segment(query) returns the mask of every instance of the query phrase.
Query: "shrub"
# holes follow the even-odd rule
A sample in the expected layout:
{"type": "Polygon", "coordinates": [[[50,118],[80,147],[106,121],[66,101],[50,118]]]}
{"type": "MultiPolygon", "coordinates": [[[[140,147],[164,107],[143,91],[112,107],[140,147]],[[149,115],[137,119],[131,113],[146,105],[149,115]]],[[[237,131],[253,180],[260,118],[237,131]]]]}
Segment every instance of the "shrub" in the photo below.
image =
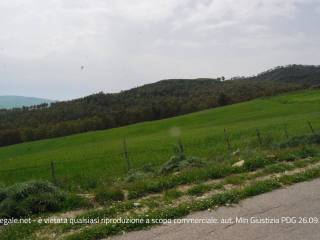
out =
{"type": "Polygon", "coordinates": [[[125,197],[123,192],[121,189],[114,187],[100,187],[102,188],[98,188],[95,193],[95,197],[96,201],[102,204],[110,203],[114,201],[123,201],[125,197]]]}
{"type": "MultiPolygon", "coordinates": [[[[20,217],[38,213],[51,212],[70,208],[74,208],[74,206],[64,204],[70,199],[70,195],[60,190],[59,188],[48,182],[42,181],[31,181],[28,182],[16,184],[1,191],[0,213],[0,217],[20,217]]],[[[78,197],[79,204],[78,205],[82,203],[78,197]]]]}
{"type": "Polygon", "coordinates": [[[190,167],[200,167],[204,166],[204,164],[199,157],[187,157],[184,152],[184,148],[181,142],[179,140],[178,146],[176,146],[174,150],[175,154],[175,155],[171,157],[169,161],[168,161],[161,167],[160,172],[161,174],[165,174],[170,173],[175,171],[179,171],[185,168],[190,167]]]}
{"type": "Polygon", "coordinates": [[[282,148],[290,147],[294,147],[302,145],[311,144],[320,144],[320,134],[314,134],[312,135],[308,135],[296,136],[291,138],[287,141],[284,142],[278,145],[282,148]]]}
{"type": "Polygon", "coordinates": [[[49,182],[35,181],[29,181],[31,182],[27,182],[16,184],[8,188],[7,191],[8,195],[12,198],[16,200],[20,200],[25,199],[30,196],[42,194],[47,193],[53,193],[59,195],[60,195],[61,191],[55,186],[49,182]]]}
{"type": "Polygon", "coordinates": [[[244,162],[244,168],[249,171],[253,171],[257,169],[261,168],[273,162],[271,159],[266,159],[260,156],[254,159],[250,159],[244,162]]]}
{"type": "Polygon", "coordinates": [[[317,155],[318,151],[310,147],[304,145],[301,150],[300,150],[296,153],[297,157],[302,158],[313,157],[317,155]]]}
{"type": "Polygon", "coordinates": [[[282,154],[283,155],[279,157],[281,161],[294,161],[298,159],[304,158],[317,156],[319,154],[318,150],[315,149],[310,146],[303,145],[303,146],[296,149],[295,150],[288,153],[282,154]]]}
{"type": "Polygon", "coordinates": [[[0,188],[0,202],[4,200],[7,196],[7,194],[5,190],[5,189],[0,188]]]}

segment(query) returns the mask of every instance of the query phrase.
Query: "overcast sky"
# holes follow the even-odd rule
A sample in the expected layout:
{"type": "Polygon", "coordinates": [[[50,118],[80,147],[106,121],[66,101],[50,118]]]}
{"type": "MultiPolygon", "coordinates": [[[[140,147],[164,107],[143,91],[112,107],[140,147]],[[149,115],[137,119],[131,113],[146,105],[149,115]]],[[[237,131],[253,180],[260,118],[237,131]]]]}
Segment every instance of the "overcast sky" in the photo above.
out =
{"type": "Polygon", "coordinates": [[[278,65],[296,64],[319,64],[320,50],[320,0],[0,0],[0,95],[18,95],[42,97],[58,100],[78,97],[101,91],[108,92],[115,92],[163,79],[174,78],[186,78],[246,75],[252,75],[278,65]]]}

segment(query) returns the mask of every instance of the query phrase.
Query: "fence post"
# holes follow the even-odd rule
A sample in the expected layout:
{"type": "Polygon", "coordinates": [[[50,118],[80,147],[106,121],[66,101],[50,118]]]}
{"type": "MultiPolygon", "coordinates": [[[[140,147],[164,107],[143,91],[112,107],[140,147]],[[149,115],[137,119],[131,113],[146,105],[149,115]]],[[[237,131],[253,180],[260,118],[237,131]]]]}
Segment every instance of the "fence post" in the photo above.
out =
{"type": "Polygon", "coordinates": [[[55,169],[55,164],[52,160],[51,165],[51,175],[53,183],[56,184],[56,180],[55,169]]]}
{"type": "Polygon", "coordinates": [[[256,134],[259,142],[260,148],[262,145],[262,141],[260,131],[259,129],[256,129],[256,134]]]}
{"type": "Polygon", "coordinates": [[[315,133],[314,129],[310,121],[308,121],[308,125],[310,129],[312,134],[316,134],[315,133]]]}
{"type": "Polygon", "coordinates": [[[227,134],[227,131],[225,127],[224,130],[225,141],[227,145],[229,152],[231,149],[230,140],[227,134]]]}
{"type": "Polygon", "coordinates": [[[185,157],[184,148],[184,147],[180,138],[178,140],[178,145],[179,153],[180,157],[184,158],[185,157]]]}
{"type": "Polygon", "coordinates": [[[127,170],[130,171],[132,167],[131,161],[130,161],[128,153],[126,138],[124,138],[123,143],[124,157],[127,164],[127,170]]]}

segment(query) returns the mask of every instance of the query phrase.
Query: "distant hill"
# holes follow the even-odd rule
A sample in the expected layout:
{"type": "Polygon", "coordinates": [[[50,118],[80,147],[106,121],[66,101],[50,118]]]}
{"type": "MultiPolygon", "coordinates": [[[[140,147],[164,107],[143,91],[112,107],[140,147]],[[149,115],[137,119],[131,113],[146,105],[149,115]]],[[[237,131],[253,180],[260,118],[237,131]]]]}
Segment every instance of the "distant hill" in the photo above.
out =
{"type": "Polygon", "coordinates": [[[272,96],[281,93],[311,88],[318,88],[320,84],[320,66],[289,65],[284,67],[277,67],[251,77],[237,77],[227,80],[222,77],[214,79],[207,78],[189,79],[178,79],[164,80],[118,93],[112,94],[99,93],[70,101],[52,103],[50,107],[44,106],[33,107],[28,109],[0,110],[0,146],[22,142],[69,135],[88,131],[112,128],[140,122],[166,118],[211,108],[219,107],[262,97],[272,96]]]}
{"type": "Polygon", "coordinates": [[[0,109],[7,109],[16,108],[20,108],[24,106],[29,106],[38,105],[44,103],[49,103],[53,102],[53,101],[46,99],[32,97],[16,96],[0,96],[0,109]]]}

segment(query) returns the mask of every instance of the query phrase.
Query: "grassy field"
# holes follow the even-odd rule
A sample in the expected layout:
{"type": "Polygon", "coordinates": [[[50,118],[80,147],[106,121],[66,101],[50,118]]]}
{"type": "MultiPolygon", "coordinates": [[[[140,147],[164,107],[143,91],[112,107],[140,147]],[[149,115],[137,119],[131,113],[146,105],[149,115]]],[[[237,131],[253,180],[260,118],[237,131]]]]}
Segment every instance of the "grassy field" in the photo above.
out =
{"type": "Polygon", "coordinates": [[[51,179],[50,162],[55,161],[56,177],[67,186],[80,186],[86,188],[94,187],[101,182],[107,182],[122,176],[126,173],[126,163],[123,157],[123,139],[127,138],[128,152],[134,168],[139,168],[148,163],[154,166],[159,166],[168,160],[172,154],[173,145],[177,143],[177,137],[181,138],[187,154],[202,157],[209,160],[227,152],[227,147],[224,140],[224,129],[226,128],[231,140],[232,149],[245,148],[250,148],[258,146],[258,142],[255,129],[259,129],[264,140],[273,138],[272,142],[278,142],[285,139],[285,124],[290,136],[311,133],[306,121],[310,121],[315,130],[320,129],[320,90],[293,93],[275,97],[256,100],[239,104],[223,107],[159,121],[147,122],[104,131],[93,132],[66,137],[22,144],[0,148],[0,183],[7,185],[32,179],[51,179]]]}

